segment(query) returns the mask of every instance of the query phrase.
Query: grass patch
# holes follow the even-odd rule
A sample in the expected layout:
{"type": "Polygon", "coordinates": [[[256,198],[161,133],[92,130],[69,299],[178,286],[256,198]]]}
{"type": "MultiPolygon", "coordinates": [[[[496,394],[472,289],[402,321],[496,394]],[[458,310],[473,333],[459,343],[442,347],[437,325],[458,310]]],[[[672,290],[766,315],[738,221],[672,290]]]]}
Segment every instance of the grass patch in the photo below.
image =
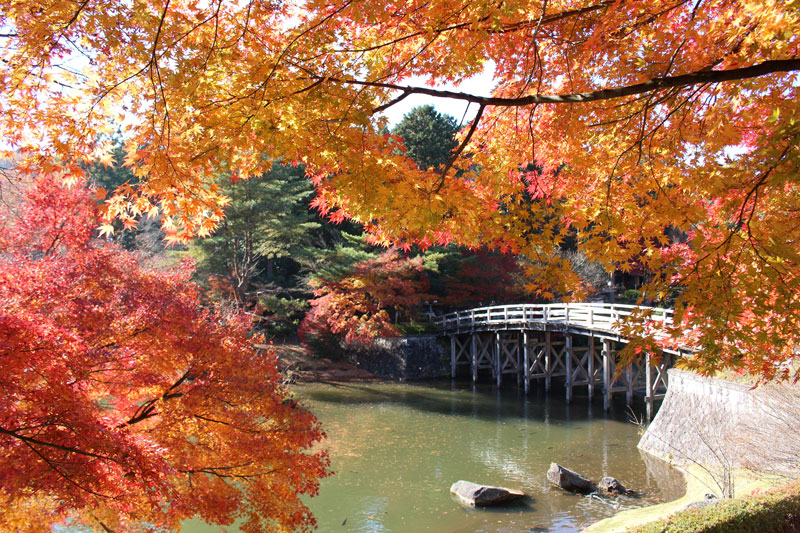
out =
{"type": "Polygon", "coordinates": [[[682,511],[663,520],[630,529],[631,533],[691,533],[697,532],[720,533],[756,533],[800,531],[800,481],[796,481],[780,489],[746,497],[722,501],[703,507],[682,511]]]}

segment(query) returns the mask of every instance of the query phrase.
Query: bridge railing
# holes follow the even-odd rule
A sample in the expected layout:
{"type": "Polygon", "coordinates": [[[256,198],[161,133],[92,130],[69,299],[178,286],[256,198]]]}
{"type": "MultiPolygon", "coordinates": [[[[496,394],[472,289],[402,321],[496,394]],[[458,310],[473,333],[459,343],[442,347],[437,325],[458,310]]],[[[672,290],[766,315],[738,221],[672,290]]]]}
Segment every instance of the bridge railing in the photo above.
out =
{"type": "Polygon", "coordinates": [[[670,309],[620,304],[588,303],[559,303],[557,304],[524,304],[482,307],[451,313],[438,317],[435,321],[439,329],[443,333],[473,329],[489,329],[506,326],[525,325],[537,323],[575,326],[597,331],[617,332],[622,321],[633,315],[647,317],[650,321],[666,325],[672,324],[674,312],[670,309]]]}

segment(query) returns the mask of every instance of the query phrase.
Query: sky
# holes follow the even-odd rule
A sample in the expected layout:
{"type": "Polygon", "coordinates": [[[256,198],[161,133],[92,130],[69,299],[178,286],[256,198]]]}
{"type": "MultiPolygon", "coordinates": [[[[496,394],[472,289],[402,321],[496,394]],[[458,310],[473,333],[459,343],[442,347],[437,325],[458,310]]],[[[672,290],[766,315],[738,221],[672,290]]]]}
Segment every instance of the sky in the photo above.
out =
{"type": "MultiPolygon", "coordinates": [[[[402,120],[403,116],[415,107],[429,104],[434,106],[441,113],[452,115],[460,123],[467,124],[473,119],[479,107],[474,103],[468,106],[467,102],[444,98],[437,98],[425,95],[413,94],[383,112],[389,120],[389,129],[393,128],[396,124],[402,120]]],[[[459,85],[448,84],[432,87],[438,89],[463,92],[480,96],[490,96],[494,84],[493,80],[494,66],[493,62],[487,62],[482,73],[467,79],[459,85]]],[[[423,78],[409,78],[400,84],[411,86],[426,86],[423,78]]]]}

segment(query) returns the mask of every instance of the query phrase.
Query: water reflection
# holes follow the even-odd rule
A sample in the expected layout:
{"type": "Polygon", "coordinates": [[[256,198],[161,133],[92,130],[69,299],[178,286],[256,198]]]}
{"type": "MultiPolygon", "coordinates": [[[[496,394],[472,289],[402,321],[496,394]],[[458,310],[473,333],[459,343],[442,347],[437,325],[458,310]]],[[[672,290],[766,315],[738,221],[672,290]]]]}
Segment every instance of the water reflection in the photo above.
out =
{"type": "Polygon", "coordinates": [[[298,386],[295,394],[321,418],[329,437],[325,445],[330,451],[337,475],[323,481],[320,495],[309,502],[322,531],[433,531],[441,532],[504,531],[576,531],[590,523],[625,508],[636,507],[679,497],[683,487],[679,476],[668,469],[648,469],[636,449],[640,428],[627,422],[624,405],[615,405],[611,413],[603,413],[602,402],[589,403],[587,398],[576,397],[570,407],[555,397],[532,393],[527,399],[513,387],[503,391],[449,382],[441,384],[354,384],[298,386]],[[590,498],[568,494],[550,487],[544,475],[551,461],[559,462],[596,480],[610,474],[641,494],[641,498],[590,498]],[[520,506],[487,510],[465,509],[450,497],[449,485],[460,479],[519,488],[531,496],[520,506]]]}

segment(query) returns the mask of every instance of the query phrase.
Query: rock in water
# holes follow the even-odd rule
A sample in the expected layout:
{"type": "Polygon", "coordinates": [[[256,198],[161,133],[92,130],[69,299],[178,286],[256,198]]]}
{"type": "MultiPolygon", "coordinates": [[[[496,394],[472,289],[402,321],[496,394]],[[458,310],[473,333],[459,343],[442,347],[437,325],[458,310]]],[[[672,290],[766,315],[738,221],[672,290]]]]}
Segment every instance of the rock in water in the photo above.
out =
{"type": "Polygon", "coordinates": [[[598,484],[599,489],[606,492],[610,494],[620,494],[625,495],[632,491],[630,491],[625,487],[615,478],[608,476],[602,478],[598,484]]]}
{"type": "Polygon", "coordinates": [[[585,478],[579,474],[556,463],[552,463],[547,472],[547,479],[553,484],[567,491],[582,493],[586,494],[597,490],[597,486],[591,481],[585,478]]]}
{"type": "Polygon", "coordinates": [[[472,506],[489,506],[516,500],[524,497],[526,495],[521,491],[500,487],[488,486],[482,485],[462,480],[460,480],[451,485],[450,492],[458,496],[461,501],[472,506]]]}

